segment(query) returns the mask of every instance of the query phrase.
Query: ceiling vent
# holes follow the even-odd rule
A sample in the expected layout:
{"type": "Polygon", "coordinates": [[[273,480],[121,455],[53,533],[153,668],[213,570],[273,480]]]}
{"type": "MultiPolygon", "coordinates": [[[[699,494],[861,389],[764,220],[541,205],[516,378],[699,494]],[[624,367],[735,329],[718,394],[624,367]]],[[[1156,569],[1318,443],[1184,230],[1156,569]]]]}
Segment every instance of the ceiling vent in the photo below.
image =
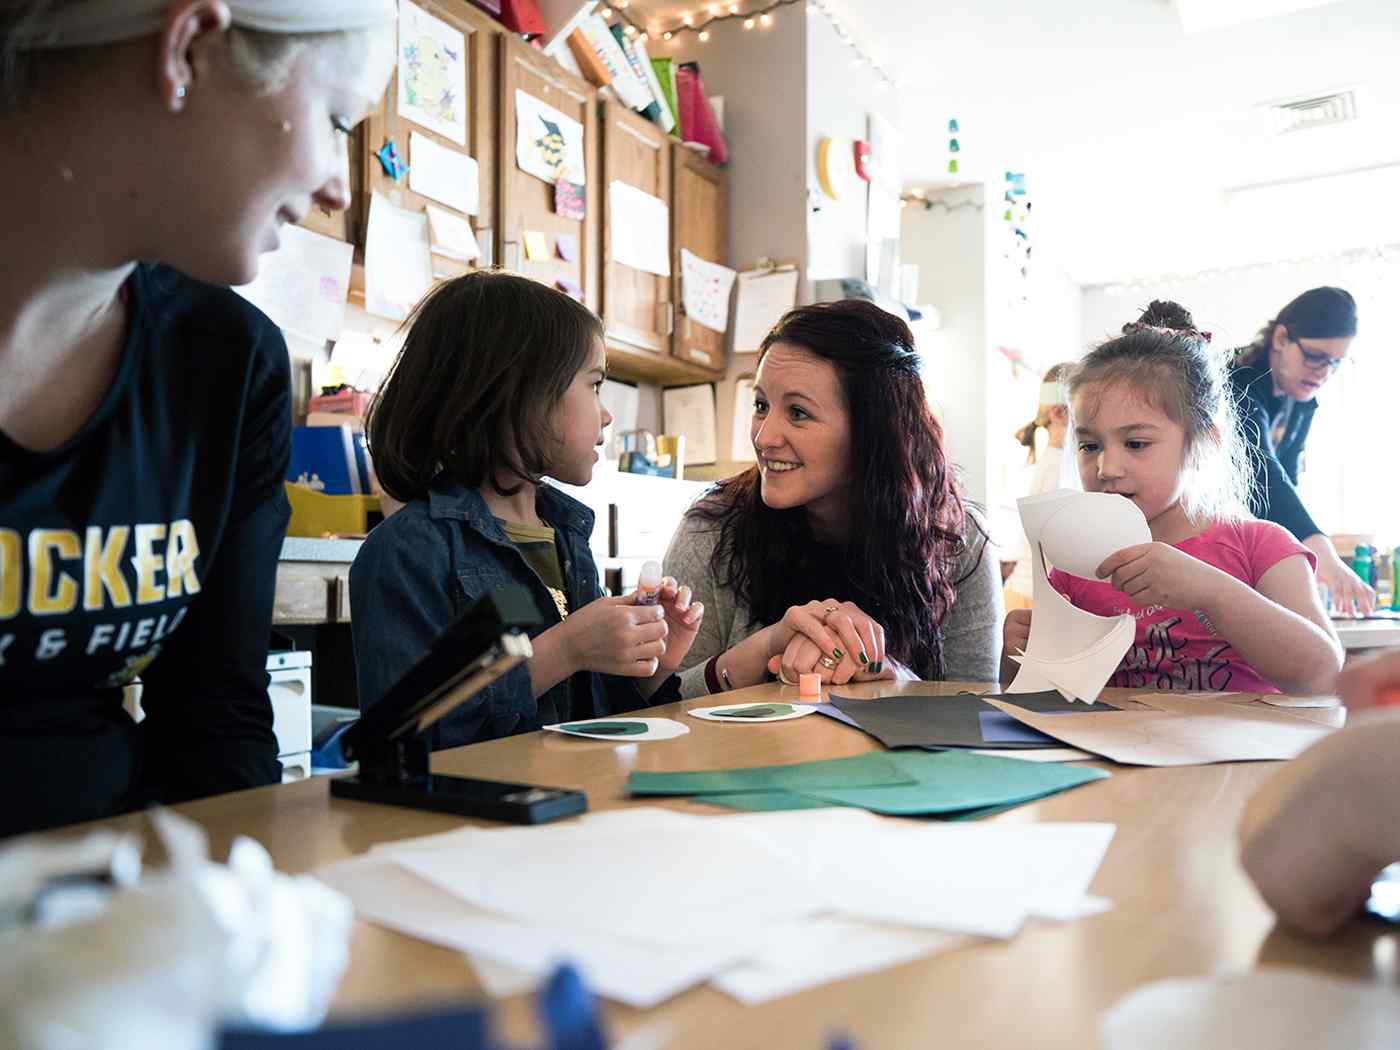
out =
{"type": "Polygon", "coordinates": [[[1266,107],[1272,115],[1278,135],[1350,123],[1358,118],[1357,95],[1356,90],[1346,90],[1337,92],[1271,103],[1266,107]]]}

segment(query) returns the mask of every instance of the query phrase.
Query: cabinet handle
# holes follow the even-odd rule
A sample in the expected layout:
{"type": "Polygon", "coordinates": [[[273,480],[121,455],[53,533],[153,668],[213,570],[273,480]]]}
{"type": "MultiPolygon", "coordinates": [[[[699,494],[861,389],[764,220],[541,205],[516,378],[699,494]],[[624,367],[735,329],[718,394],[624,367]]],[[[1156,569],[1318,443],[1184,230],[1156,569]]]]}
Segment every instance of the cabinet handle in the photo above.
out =
{"type": "Polygon", "coordinates": [[[663,304],[665,311],[665,317],[664,334],[669,336],[673,334],[675,329],[675,308],[674,303],[668,301],[663,304]]]}

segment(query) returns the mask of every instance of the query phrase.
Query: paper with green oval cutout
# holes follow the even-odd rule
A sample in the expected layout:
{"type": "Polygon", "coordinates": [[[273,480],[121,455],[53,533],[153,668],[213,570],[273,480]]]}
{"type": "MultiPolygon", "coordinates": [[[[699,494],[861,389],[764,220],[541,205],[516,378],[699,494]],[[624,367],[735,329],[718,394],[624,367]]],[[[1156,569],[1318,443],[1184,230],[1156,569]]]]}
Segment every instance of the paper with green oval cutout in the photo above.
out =
{"type": "Polygon", "coordinates": [[[689,733],[689,728],[680,722],[664,718],[651,718],[611,717],[556,724],[541,727],[545,730],[569,736],[598,740],[615,740],[627,743],[670,739],[689,733]]]}

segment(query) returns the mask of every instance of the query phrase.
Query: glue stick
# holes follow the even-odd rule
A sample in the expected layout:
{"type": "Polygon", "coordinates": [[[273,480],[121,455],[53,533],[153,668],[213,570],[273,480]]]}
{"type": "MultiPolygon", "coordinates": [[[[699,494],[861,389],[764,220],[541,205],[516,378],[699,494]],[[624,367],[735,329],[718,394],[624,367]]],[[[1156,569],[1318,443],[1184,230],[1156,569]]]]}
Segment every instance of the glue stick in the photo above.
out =
{"type": "Polygon", "coordinates": [[[662,566],[660,562],[652,560],[643,564],[636,593],[634,599],[634,605],[653,605],[658,603],[662,577],[662,566]]]}
{"type": "Polygon", "coordinates": [[[799,701],[817,703],[821,702],[821,675],[813,673],[799,674],[799,701]]]}

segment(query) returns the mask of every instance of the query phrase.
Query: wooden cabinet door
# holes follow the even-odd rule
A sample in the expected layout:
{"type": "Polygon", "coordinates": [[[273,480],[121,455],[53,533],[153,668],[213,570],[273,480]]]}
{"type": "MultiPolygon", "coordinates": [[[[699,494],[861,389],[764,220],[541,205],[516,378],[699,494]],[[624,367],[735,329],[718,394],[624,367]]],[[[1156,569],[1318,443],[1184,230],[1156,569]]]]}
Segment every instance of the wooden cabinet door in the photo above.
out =
{"type": "Polygon", "coordinates": [[[511,35],[502,33],[500,49],[500,123],[497,155],[499,196],[500,262],[503,267],[557,288],[568,282],[581,290],[584,304],[596,311],[599,303],[598,273],[601,176],[597,159],[597,91],[511,35]],[[582,220],[567,219],[554,212],[554,185],[521,169],[517,161],[517,91],[524,92],[584,126],[585,216],[582,220]],[[544,235],[545,258],[534,260],[527,258],[525,235],[528,231],[544,235]],[[560,257],[559,236],[573,237],[577,251],[573,261],[560,257]]]}
{"type": "Polygon", "coordinates": [[[616,180],[669,203],[671,191],[671,166],[670,139],[657,125],[611,100],[602,103],[601,180],[600,192],[603,202],[603,265],[602,312],[606,340],[616,371],[627,354],[663,359],[668,355],[673,320],[670,277],[657,275],[614,261],[613,236],[614,219],[610,211],[609,186],[616,180]]]}
{"type": "MultiPolygon", "coordinates": [[[[434,277],[449,277],[497,262],[494,229],[497,201],[496,183],[499,112],[496,38],[501,27],[473,8],[468,0],[415,0],[423,10],[462,32],[465,38],[467,93],[465,145],[398,114],[398,72],[391,77],[382,106],[362,124],[362,152],[359,159],[364,173],[364,202],[371,191],[380,193],[393,204],[419,212],[429,203],[446,211],[455,210],[440,201],[412,191],[407,173],[396,181],[382,167],[377,153],[391,138],[402,161],[412,167],[411,143],[413,136],[424,136],[442,147],[472,156],[478,164],[479,200],[477,214],[469,218],[483,253],[474,265],[433,254],[434,277]]],[[[363,246],[367,205],[361,204],[355,242],[363,246]]]]}
{"type": "Polygon", "coordinates": [[[673,143],[671,211],[672,229],[672,299],[677,305],[676,321],[671,342],[671,356],[687,365],[720,374],[726,370],[726,333],[718,332],[692,321],[683,311],[681,249],[686,249],[703,260],[729,266],[727,233],[728,213],[727,182],[725,172],[686,147],[673,143]]]}

